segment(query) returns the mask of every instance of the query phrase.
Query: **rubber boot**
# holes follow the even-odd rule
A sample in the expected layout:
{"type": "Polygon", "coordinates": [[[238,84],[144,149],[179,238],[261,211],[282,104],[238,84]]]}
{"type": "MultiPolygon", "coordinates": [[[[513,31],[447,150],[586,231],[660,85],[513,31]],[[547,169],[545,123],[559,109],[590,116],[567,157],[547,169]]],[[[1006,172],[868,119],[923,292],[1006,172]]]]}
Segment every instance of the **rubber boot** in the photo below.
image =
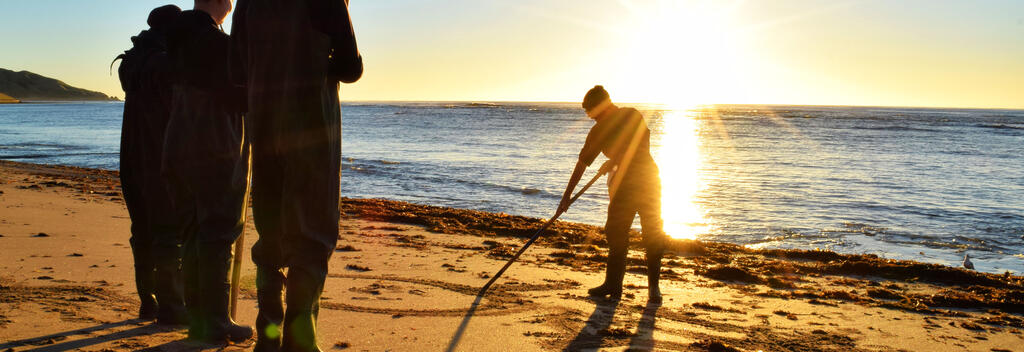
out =
{"type": "Polygon", "coordinates": [[[588,290],[590,296],[602,298],[606,296],[613,300],[617,300],[621,298],[623,281],[625,272],[625,264],[627,252],[627,248],[610,248],[609,250],[605,281],[602,285],[588,290]]]}
{"type": "Polygon", "coordinates": [[[193,241],[186,242],[183,257],[184,295],[189,327],[188,332],[188,339],[194,341],[205,341],[208,329],[206,325],[205,312],[203,305],[203,293],[199,283],[201,275],[200,268],[200,262],[198,256],[198,251],[193,241]]]}
{"type": "Polygon", "coordinates": [[[652,303],[658,304],[662,303],[663,298],[660,289],[660,279],[662,260],[664,253],[664,246],[656,246],[647,250],[646,256],[647,268],[649,295],[649,302],[652,303]]]}
{"type": "Polygon", "coordinates": [[[158,306],[154,291],[156,283],[156,279],[153,262],[150,257],[149,248],[144,248],[145,244],[137,243],[133,237],[131,243],[134,260],[135,278],[136,287],[140,301],[139,316],[140,319],[151,320],[157,318],[158,306]]]}
{"type": "Polygon", "coordinates": [[[188,325],[188,316],[185,308],[183,275],[180,256],[181,251],[177,246],[169,247],[155,247],[154,253],[156,272],[155,294],[159,308],[156,316],[157,324],[166,325],[188,325]]]}
{"type": "Polygon", "coordinates": [[[320,296],[322,291],[326,273],[313,274],[300,269],[290,268],[288,273],[286,301],[287,307],[284,316],[282,350],[290,352],[320,351],[316,339],[316,325],[318,313],[320,296]]]}
{"type": "Polygon", "coordinates": [[[228,277],[232,261],[231,243],[222,244],[214,243],[212,244],[200,244],[198,250],[198,260],[202,268],[198,281],[199,287],[202,312],[202,317],[205,321],[205,336],[200,340],[208,343],[241,342],[249,339],[254,335],[251,327],[236,324],[229,315],[230,285],[228,277]]]}
{"type": "Polygon", "coordinates": [[[257,290],[258,312],[255,325],[257,332],[257,340],[254,348],[254,352],[275,352],[281,350],[282,338],[282,325],[284,317],[284,311],[282,299],[282,291],[284,287],[285,278],[281,270],[258,267],[256,279],[257,290]]]}
{"type": "Polygon", "coordinates": [[[139,319],[152,320],[157,318],[159,307],[154,294],[152,293],[155,280],[154,278],[155,274],[151,267],[147,270],[147,268],[141,268],[137,266],[135,274],[136,278],[136,286],[140,300],[139,315],[139,319]]]}

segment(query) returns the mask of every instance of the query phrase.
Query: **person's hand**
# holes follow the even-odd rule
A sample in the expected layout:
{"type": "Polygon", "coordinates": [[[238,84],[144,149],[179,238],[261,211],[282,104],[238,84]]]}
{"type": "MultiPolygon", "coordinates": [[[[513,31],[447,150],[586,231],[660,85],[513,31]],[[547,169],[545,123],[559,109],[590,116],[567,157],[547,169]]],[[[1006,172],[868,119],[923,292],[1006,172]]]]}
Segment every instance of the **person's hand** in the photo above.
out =
{"type": "Polygon", "coordinates": [[[570,198],[565,196],[563,196],[558,207],[557,212],[560,213],[565,213],[568,209],[570,205],[570,198]]]}
{"type": "Polygon", "coordinates": [[[616,168],[616,165],[611,161],[613,160],[608,160],[603,163],[598,172],[600,174],[605,174],[612,171],[616,168]]]}

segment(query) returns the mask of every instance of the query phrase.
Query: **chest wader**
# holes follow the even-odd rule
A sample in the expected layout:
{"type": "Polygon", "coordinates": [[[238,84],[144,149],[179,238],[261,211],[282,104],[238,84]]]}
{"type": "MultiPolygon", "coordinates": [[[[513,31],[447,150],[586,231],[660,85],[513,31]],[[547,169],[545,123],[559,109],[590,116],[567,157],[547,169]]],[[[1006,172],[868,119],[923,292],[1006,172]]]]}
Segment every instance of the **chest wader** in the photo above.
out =
{"type": "MultiPolygon", "coordinates": [[[[342,0],[239,0],[233,17],[232,46],[233,80],[248,84],[248,115],[252,123],[253,149],[253,215],[259,238],[252,248],[252,257],[257,269],[257,295],[259,310],[256,322],[257,338],[254,351],[317,351],[316,328],[320,297],[327,274],[328,262],[338,241],[341,150],[341,115],[337,81],[354,80],[358,75],[332,77],[333,61],[358,56],[346,6],[342,0]]],[[[357,57],[343,62],[362,62],[357,57]]]]}
{"type": "Polygon", "coordinates": [[[167,59],[163,34],[148,30],[131,39],[135,46],[119,57],[122,61],[117,71],[126,95],[122,128],[120,158],[120,177],[124,199],[131,221],[131,245],[134,262],[136,288],[140,299],[139,317],[143,319],[156,319],[160,325],[181,325],[187,323],[183,295],[183,283],[181,267],[181,228],[172,216],[174,212],[170,205],[170,196],[166,181],[160,174],[163,140],[165,129],[170,113],[170,81],[167,75],[170,65],[167,59]]]}
{"type": "Polygon", "coordinates": [[[666,240],[661,215],[661,193],[660,180],[655,171],[644,173],[648,175],[627,175],[619,189],[609,203],[608,214],[605,231],[609,249],[605,281],[599,286],[588,290],[589,295],[597,297],[609,297],[615,300],[620,299],[628,254],[629,232],[635,216],[639,213],[642,229],[642,239],[646,254],[649,294],[649,300],[659,304],[662,299],[659,286],[661,265],[666,240]]]}

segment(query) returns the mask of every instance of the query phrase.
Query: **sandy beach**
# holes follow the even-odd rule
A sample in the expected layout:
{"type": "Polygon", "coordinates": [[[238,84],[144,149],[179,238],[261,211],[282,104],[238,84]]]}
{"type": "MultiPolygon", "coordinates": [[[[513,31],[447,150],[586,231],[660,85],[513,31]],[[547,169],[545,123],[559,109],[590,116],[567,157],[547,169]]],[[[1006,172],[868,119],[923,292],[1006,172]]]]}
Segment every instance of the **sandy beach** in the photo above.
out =
{"type": "MultiPolygon", "coordinates": [[[[560,221],[503,276],[486,296],[478,299],[475,293],[545,219],[539,219],[381,200],[345,199],[339,233],[339,246],[331,260],[331,271],[321,303],[318,339],[323,350],[380,351],[432,351],[450,348],[463,351],[643,350],[746,351],[949,351],[1020,351],[1024,343],[1024,277],[990,274],[930,264],[887,260],[869,255],[842,255],[826,251],[754,250],[730,244],[687,241],[675,242],[665,260],[662,288],[666,300],[662,306],[648,305],[642,251],[631,251],[624,298],[619,302],[595,301],[585,296],[586,288],[601,284],[605,251],[599,228],[560,221]]],[[[248,350],[253,341],[232,346],[196,346],[184,341],[185,330],[160,327],[135,319],[138,302],[134,292],[128,218],[115,171],[0,162],[0,351],[248,350]]],[[[251,325],[256,315],[253,265],[246,249],[238,321],[251,325]]],[[[247,248],[258,238],[250,219],[245,232],[247,248]]]]}

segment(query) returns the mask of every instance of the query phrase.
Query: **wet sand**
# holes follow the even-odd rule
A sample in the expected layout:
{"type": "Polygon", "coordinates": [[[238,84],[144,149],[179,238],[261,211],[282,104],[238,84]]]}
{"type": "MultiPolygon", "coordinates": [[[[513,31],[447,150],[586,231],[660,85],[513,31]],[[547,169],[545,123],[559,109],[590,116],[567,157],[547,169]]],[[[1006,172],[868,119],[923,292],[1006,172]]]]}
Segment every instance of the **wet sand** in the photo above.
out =
{"type": "MultiPolygon", "coordinates": [[[[642,251],[631,251],[624,297],[620,302],[596,301],[585,296],[585,289],[602,282],[606,249],[598,227],[559,222],[504,275],[484,298],[475,293],[545,219],[539,219],[381,200],[345,199],[338,243],[321,304],[319,328],[321,349],[363,351],[397,350],[526,351],[581,350],[812,351],[936,350],[1019,351],[1024,345],[1024,277],[988,274],[930,264],[887,260],[868,255],[842,255],[824,251],[752,250],[730,244],[690,241],[674,242],[663,267],[664,305],[648,305],[642,251]]],[[[199,346],[183,341],[185,330],[159,327],[137,319],[127,213],[120,195],[116,171],[0,162],[0,351],[52,351],[78,349],[87,351],[251,349],[252,342],[228,346],[199,346]]],[[[246,249],[238,320],[251,325],[256,316],[253,268],[246,249]]],[[[246,228],[247,248],[257,237],[250,220],[246,228]]]]}

